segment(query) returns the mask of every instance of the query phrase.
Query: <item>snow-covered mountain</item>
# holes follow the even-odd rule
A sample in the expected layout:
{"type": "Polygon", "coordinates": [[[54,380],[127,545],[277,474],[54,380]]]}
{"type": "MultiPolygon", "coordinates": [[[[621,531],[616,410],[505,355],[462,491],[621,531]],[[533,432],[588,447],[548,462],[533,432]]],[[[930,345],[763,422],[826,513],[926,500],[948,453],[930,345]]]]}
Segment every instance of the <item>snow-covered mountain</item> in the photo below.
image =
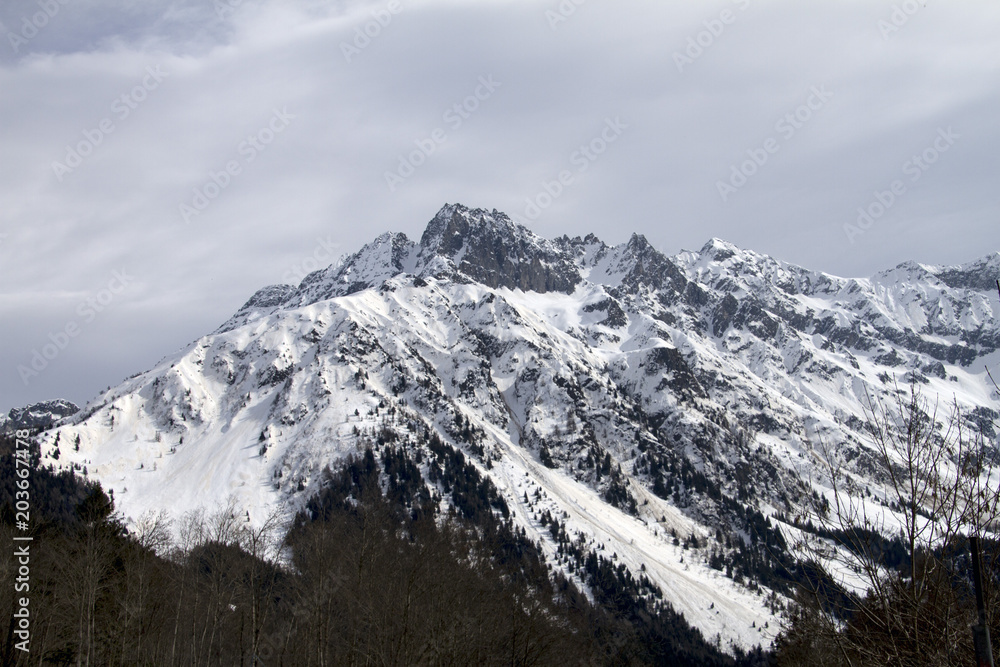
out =
{"type": "Polygon", "coordinates": [[[42,438],[46,462],[75,466],[110,489],[127,515],[165,507],[176,515],[197,507],[220,508],[231,498],[257,522],[276,507],[295,508],[320,487],[324,468],[392,435],[428,469],[426,434],[433,433],[468,457],[498,489],[519,525],[544,545],[552,566],[578,577],[571,552],[598,553],[651,580],[669,602],[708,637],[751,646],[774,636],[775,578],[792,529],[773,517],[808,513],[829,494],[817,443],[833,444],[857,475],[877,476],[864,428],[866,395],[891,399],[911,381],[946,403],[956,399],[971,425],[990,430],[1000,402],[984,372],[1000,359],[1000,310],[995,291],[1000,252],[955,268],[906,263],[866,279],[844,279],[798,267],[713,239],[698,251],[667,257],[638,235],[613,248],[595,237],[542,239],[499,212],[446,204],[429,223],[419,242],[389,232],[296,285],[264,287],[216,331],[101,396],[42,438]]]}

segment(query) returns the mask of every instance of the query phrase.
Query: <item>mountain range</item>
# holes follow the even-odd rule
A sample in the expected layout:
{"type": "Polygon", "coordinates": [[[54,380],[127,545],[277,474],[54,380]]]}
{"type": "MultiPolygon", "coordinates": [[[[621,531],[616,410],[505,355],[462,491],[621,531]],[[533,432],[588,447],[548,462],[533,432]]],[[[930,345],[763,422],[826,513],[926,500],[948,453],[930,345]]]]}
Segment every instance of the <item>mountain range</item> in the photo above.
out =
{"type": "MultiPolygon", "coordinates": [[[[992,437],[1000,399],[985,374],[1000,358],[1000,307],[995,294],[1000,252],[952,268],[908,262],[865,279],[842,278],[793,265],[713,238],[698,250],[667,257],[638,234],[613,247],[593,236],[543,239],[502,213],[452,204],[439,210],[418,240],[389,232],[296,284],[263,287],[217,329],[97,397],[78,411],[63,404],[34,408],[38,428],[61,419],[40,437],[44,462],[98,479],[128,517],[167,508],[173,514],[234,505],[252,522],[299,509],[323,486],[326,471],[370,448],[377,457],[389,441],[409,454],[446,506],[452,501],[435,480],[431,436],[462,455],[494,486],[512,522],[542,546],[550,567],[589,587],[579,562],[595,553],[641,578],[708,638],[745,647],[769,643],[779,628],[775,617],[790,593],[797,563],[791,546],[799,531],[788,519],[822,513],[831,501],[830,452],[860,484],[878,484],[882,474],[865,425],[873,402],[898,402],[914,384],[928,398],[956,406],[965,425],[992,437]]],[[[11,412],[7,424],[24,419],[29,411],[11,412]]]]}

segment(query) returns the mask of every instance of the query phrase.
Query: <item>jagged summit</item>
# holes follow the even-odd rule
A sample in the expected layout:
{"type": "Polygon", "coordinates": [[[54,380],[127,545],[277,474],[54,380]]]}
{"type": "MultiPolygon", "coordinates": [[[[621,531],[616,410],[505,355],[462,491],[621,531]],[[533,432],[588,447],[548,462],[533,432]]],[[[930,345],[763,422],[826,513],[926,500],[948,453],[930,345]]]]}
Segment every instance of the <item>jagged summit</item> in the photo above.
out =
{"type": "Polygon", "coordinates": [[[490,287],[505,287],[543,293],[553,291],[571,293],[581,277],[573,261],[553,242],[540,237],[496,210],[472,209],[457,204],[445,205],[431,221],[422,235],[420,256],[425,262],[433,254],[450,260],[458,273],[490,287]]]}
{"type": "Polygon", "coordinates": [[[432,252],[437,252],[450,257],[462,247],[467,240],[482,234],[513,237],[521,234],[534,236],[532,232],[514,222],[505,214],[494,209],[490,211],[479,208],[471,208],[458,203],[444,205],[427,225],[421,237],[420,246],[432,252]]]}

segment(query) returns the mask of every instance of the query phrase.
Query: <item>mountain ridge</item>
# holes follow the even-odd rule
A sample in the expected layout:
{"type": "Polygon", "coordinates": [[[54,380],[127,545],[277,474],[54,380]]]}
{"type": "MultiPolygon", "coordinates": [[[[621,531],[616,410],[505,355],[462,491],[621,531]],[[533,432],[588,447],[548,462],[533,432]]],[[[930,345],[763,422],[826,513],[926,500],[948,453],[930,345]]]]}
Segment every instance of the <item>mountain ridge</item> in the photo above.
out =
{"type": "MultiPolygon", "coordinates": [[[[723,264],[734,258],[738,267],[750,263],[757,272],[766,267],[785,292],[822,293],[871,285],[898,272],[923,272],[951,288],[970,287],[987,291],[995,287],[988,275],[978,280],[970,276],[1000,272],[1000,250],[959,265],[927,265],[908,260],[864,278],[846,278],[808,269],[739,247],[723,239],[711,238],[696,252],[682,250],[671,258],[656,249],[640,234],[633,233],[626,243],[609,247],[591,233],[584,238],[563,236],[548,242],[495,209],[468,208],[460,204],[445,204],[426,226],[418,243],[399,232],[385,232],[355,253],[342,256],[336,262],[307,276],[299,285],[276,284],[261,288],[234,314],[286,305],[299,306],[373,287],[403,272],[418,276],[453,273],[493,287],[507,287],[539,292],[564,291],[575,286],[610,250],[636,261],[627,280],[632,285],[651,279],[655,288],[663,287],[663,272],[678,292],[690,283],[708,280],[707,264],[723,264]],[[475,258],[482,258],[486,250],[509,250],[512,244],[521,252],[526,245],[538,245],[545,262],[558,263],[562,274],[555,277],[532,275],[519,283],[522,274],[506,275],[498,261],[474,264],[466,259],[471,239],[475,258]],[[596,247],[597,259],[587,256],[587,247],[596,247]]],[[[508,268],[525,263],[517,253],[508,268]]],[[[530,254],[524,258],[530,263],[538,258],[530,254]]]]}

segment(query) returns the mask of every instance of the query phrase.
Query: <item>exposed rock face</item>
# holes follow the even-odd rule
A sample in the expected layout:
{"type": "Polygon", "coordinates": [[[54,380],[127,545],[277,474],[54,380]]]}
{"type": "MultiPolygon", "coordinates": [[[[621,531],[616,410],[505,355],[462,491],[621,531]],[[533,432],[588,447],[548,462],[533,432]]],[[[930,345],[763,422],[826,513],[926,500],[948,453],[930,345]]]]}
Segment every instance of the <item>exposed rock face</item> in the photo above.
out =
{"type": "Polygon", "coordinates": [[[581,280],[578,269],[572,261],[552,243],[535,235],[525,228],[514,223],[504,214],[494,210],[490,212],[453,205],[444,207],[427,226],[420,241],[422,257],[432,253],[452,261],[459,272],[477,282],[493,288],[504,287],[542,293],[554,291],[570,293],[581,280]]]}
{"type": "Polygon", "coordinates": [[[41,402],[26,407],[11,409],[6,418],[0,417],[0,430],[8,432],[21,429],[33,430],[42,430],[47,429],[60,420],[66,417],[77,413],[80,409],[76,405],[63,399],[59,399],[51,401],[41,402]]]}

